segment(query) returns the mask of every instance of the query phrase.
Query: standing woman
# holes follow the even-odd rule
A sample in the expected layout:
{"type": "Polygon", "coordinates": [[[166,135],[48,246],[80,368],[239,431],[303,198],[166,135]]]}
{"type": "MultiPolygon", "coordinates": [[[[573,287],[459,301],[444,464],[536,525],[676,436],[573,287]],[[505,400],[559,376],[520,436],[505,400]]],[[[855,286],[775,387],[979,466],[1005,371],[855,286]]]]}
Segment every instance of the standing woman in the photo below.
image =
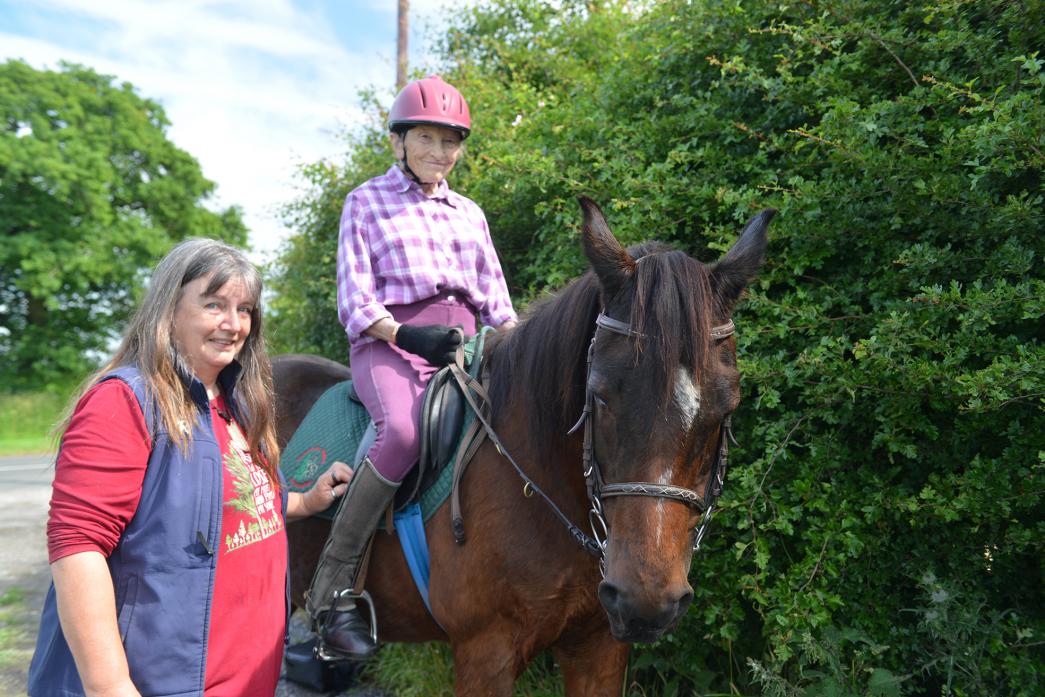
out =
{"type": "Polygon", "coordinates": [[[215,240],[195,239],[178,244],[156,267],[147,292],[112,360],[90,380],[62,428],[47,530],[53,584],[47,596],[29,678],[29,695],[273,695],[282,661],[288,611],[286,520],[318,513],[344,492],[352,471],[337,462],[308,493],[288,493],[277,471],[279,453],[274,431],[270,368],[261,331],[262,282],[259,273],[239,251],[215,240]]]}
{"type": "Polygon", "coordinates": [[[308,595],[308,609],[319,629],[321,657],[367,659],[376,649],[366,624],[345,592],[355,587],[363,553],[380,517],[419,455],[419,413],[425,385],[438,369],[451,362],[462,335],[451,327],[460,326],[466,336],[475,334],[477,313],[484,324],[509,329],[517,320],[483,212],[473,201],[451,190],[446,180],[461,154],[462,145],[471,128],[469,108],[458,90],[435,75],[410,83],[397,95],[389,115],[390,138],[397,162],[385,174],[365,182],[347,196],[341,219],[338,253],[338,311],[350,343],[351,366],[355,389],[377,426],[377,439],[358,469],[335,520],[308,595]]]}

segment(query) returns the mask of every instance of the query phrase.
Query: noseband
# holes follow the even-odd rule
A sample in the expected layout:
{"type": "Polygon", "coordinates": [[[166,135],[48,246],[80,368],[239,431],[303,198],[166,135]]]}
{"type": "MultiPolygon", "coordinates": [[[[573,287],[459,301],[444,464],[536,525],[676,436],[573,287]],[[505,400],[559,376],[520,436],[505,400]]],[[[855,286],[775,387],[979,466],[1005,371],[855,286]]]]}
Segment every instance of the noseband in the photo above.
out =
{"type": "MultiPolygon", "coordinates": [[[[694,552],[698,551],[712,517],[716,502],[723,490],[727,467],[728,441],[732,439],[731,420],[728,415],[721,424],[716,454],[703,496],[692,490],[678,486],[644,482],[605,483],[600,465],[594,455],[593,430],[594,426],[593,393],[590,387],[590,377],[598,332],[596,331],[588,348],[585,404],[581,416],[568,433],[573,435],[583,424],[584,430],[583,453],[583,473],[592,507],[588,513],[594,539],[600,549],[600,567],[605,576],[605,550],[609,534],[609,527],[603,513],[602,498],[621,496],[645,496],[679,501],[702,512],[701,520],[694,529],[694,552]]],[[[630,325],[600,313],[596,320],[597,327],[620,335],[642,339],[642,334],[632,329],[630,325]]],[[[730,320],[725,324],[712,328],[711,335],[715,341],[724,339],[735,333],[735,324],[730,320]]]]}

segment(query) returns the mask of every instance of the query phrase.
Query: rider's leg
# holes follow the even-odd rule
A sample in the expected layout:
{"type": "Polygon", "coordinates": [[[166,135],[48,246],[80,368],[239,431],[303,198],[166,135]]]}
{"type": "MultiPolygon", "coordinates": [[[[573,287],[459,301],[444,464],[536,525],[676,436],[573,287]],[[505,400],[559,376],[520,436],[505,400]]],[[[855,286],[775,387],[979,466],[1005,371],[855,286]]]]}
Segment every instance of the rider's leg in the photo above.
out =
{"type": "MultiPolygon", "coordinates": [[[[335,592],[352,589],[356,584],[362,555],[382,513],[390,503],[399,484],[416,462],[420,452],[419,416],[424,389],[436,369],[419,358],[381,341],[353,344],[351,362],[356,391],[377,425],[377,437],[341,503],[309,592],[308,610],[321,629],[321,645],[329,654],[352,658],[367,658],[376,649],[366,623],[354,608],[342,612],[343,604],[339,602],[335,613],[327,617],[335,592]]],[[[429,301],[389,308],[397,321],[418,325],[431,324],[461,325],[468,336],[475,332],[474,308],[445,293],[429,301]]]]}
{"type": "Polygon", "coordinates": [[[332,528],[339,533],[329,535],[305,601],[307,609],[313,619],[320,637],[319,649],[322,658],[353,658],[362,660],[371,656],[377,647],[370,633],[369,626],[357,610],[354,599],[337,595],[355,588],[366,547],[382,515],[394,496],[400,484],[387,481],[375,470],[368,456],[355,469],[351,483],[338,509],[332,528]]]}
{"type": "Polygon", "coordinates": [[[335,601],[335,594],[355,588],[365,548],[382,515],[390,504],[400,483],[417,459],[419,451],[418,419],[416,414],[424,387],[432,371],[421,359],[404,354],[381,341],[354,347],[351,357],[356,391],[377,425],[377,437],[366,458],[357,467],[347,492],[339,506],[330,534],[316,570],[308,596],[307,608],[319,628],[321,651],[331,657],[366,659],[376,650],[368,625],[348,598],[335,601]],[[333,615],[326,614],[333,608],[337,609],[333,615]]]}

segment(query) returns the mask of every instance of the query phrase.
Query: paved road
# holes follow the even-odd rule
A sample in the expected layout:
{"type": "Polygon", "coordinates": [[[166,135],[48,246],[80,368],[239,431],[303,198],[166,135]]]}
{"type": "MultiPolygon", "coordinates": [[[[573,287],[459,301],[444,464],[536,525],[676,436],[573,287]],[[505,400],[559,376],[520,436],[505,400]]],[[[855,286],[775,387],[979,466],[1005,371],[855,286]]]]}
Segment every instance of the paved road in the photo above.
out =
{"type": "Polygon", "coordinates": [[[36,575],[42,570],[46,572],[47,564],[45,529],[53,470],[49,455],[0,458],[0,541],[0,593],[4,592],[23,576],[36,575]]]}
{"type": "Polygon", "coordinates": [[[24,695],[26,674],[39,622],[39,614],[50,580],[46,548],[46,523],[53,469],[49,455],[0,458],[0,597],[20,600],[4,606],[0,624],[10,625],[7,633],[9,658],[0,665],[0,695],[24,695]]]}

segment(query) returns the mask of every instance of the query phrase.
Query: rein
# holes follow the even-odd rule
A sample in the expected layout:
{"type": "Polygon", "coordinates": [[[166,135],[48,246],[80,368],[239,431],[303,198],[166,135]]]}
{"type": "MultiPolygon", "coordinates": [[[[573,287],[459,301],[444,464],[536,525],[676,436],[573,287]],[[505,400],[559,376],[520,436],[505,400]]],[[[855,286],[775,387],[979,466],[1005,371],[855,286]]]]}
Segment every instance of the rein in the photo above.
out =
{"type": "MultiPolygon", "coordinates": [[[[580,418],[566,435],[571,435],[584,425],[583,472],[590,502],[589,521],[593,535],[589,536],[570,520],[552,500],[528,476],[503,445],[489,421],[489,402],[485,389],[463,369],[463,354],[449,368],[476,417],[459,450],[454,466],[451,514],[453,533],[458,544],[464,543],[464,525],[458,497],[458,486],[468,463],[484,438],[489,438],[499,452],[513,467],[524,483],[523,492],[526,497],[537,495],[542,499],[585,551],[599,559],[600,571],[605,578],[605,552],[609,534],[609,527],[602,510],[602,498],[618,496],[645,496],[677,500],[702,512],[701,520],[694,529],[694,552],[698,551],[714,512],[716,502],[723,490],[727,466],[728,440],[733,440],[730,416],[725,417],[721,427],[715,460],[703,496],[692,490],[676,486],[645,482],[605,483],[600,466],[594,456],[593,439],[593,393],[588,385],[593,359],[598,327],[628,337],[642,338],[642,334],[632,329],[630,325],[600,313],[596,320],[597,329],[588,348],[585,404],[580,418]]],[[[724,339],[735,333],[735,324],[730,320],[711,329],[713,340],[724,339]]]]}
{"type": "Polygon", "coordinates": [[[459,499],[459,486],[465,470],[484,439],[489,438],[499,452],[513,467],[520,478],[524,481],[523,492],[527,498],[537,495],[545,502],[574,539],[587,552],[601,559],[604,555],[604,546],[586,534],[565,515],[561,510],[525,472],[500,440],[489,421],[489,399],[484,387],[464,371],[460,355],[455,363],[450,364],[451,372],[476,417],[463,438],[455,459],[451,497],[451,523],[455,541],[462,545],[465,540],[463,519],[459,499]],[[476,404],[476,395],[482,404],[476,404]]]}

